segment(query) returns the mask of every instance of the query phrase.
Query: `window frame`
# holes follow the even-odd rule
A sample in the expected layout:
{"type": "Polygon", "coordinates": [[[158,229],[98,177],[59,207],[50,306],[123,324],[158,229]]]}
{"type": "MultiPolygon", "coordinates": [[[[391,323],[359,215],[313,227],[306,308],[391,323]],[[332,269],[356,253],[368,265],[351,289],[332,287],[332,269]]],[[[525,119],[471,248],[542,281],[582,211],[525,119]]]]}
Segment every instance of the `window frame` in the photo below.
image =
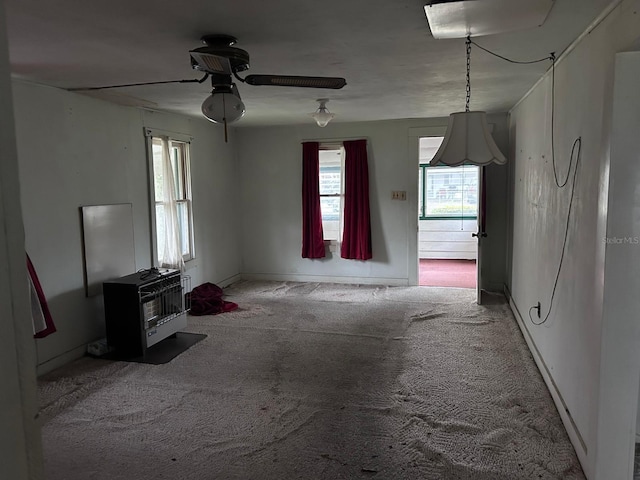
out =
{"type": "MultiPolygon", "coordinates": [[[[418,193],[419,197],[418,210],[418,220],[455,220],[459,219],[468,220],[473,220],[478,218],[478,213],[479,203],[477,207],[475,215],[456,214],[448,215],[429,215],[426,213],[427,207],[427,190],[426,186],[427,174],[427,169],[444,169],[461,168],[465,166],[469,167],[474,165],[459,165],[459,167],[441,166],[432,166],[428,163],[421,163],[419,166],[419,174],[418,193]],[[422,185],[422,192],[420,192],[420,185],[422,185]],[[422,202],[420,206],[420,201],[422,202]]],[[[474,166],[479,169],[480,167],[474,166]]]]}
{"type": "MultiPolygon", "coordinates": [[[[175,147],[179,155],[176,159],[181,164],[178,168],[180,187],[182,195],[176,199],[176,204],[182,204],[186,206],[188,223],[186,231],[188,240],[188,253],[182,255],[184,263],[196,259],[192,190],[190,147],[192,137],[186,135],[154,129],[145,128],[144,131],[147,143],[149,202],[151,249],[152,265],[159,266],[156,211],[158,203],[156,200],[154,158],[153,148],[155,139],[168,136],[170,152],[173,158],[175,147]]],[[[181,244],[181,250],[185,246],[181,244]]]]}

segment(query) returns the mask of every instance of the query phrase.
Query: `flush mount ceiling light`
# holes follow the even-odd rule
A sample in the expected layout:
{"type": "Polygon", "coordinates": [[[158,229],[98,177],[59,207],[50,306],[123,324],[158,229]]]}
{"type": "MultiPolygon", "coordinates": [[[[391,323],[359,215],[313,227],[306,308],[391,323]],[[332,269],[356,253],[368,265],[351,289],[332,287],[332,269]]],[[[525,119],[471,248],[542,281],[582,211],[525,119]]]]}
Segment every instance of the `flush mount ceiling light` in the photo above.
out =
{"type": "Polygon", "coordinates": [[[481,111],[470,111],[469,107],[471,95],[470,72],[471,39],[467,36],[466,47],[467,69],[466,82],[466,105],[465,112],[452,113],[449,118],[449,122],[443,142],[430,163],[433,166],[440,164],[451,166],[457,166],[463,164],[471,164],[483,166],[493,163],[502,165],[506,163],[506,159],[497,146],[491,135],[485,112],[481,111]]]}
{"type": "Polygon", "coordinates": [[[327,99],[318,99],[319,106],[316,112],[310,114],[314,119],[319,127],[324,127],[333,119],[335,115],[329,112],[326,106],[329,100],[327,99]]]}
{"type": "Polygon", "coordinates": [[[541,26],[545,21],[555,1],[552,0],[430,0],[424,8],[433,37],[437,39],[473,37],[526,29],[541,26]]]}

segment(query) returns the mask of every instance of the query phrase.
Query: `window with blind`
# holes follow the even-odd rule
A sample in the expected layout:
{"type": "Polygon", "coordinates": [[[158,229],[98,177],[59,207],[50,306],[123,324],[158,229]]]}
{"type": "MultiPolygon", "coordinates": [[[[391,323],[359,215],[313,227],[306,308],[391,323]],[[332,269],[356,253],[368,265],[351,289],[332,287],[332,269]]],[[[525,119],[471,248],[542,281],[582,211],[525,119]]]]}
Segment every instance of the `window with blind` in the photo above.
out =
{"type": "Polygon", "coordinates": [[[478,190],[479,167],[475,166],[443,167],[432,167],[427,164],[420,164],[419,169],[419,220],[458,218],[467,218],[472,219],[477,217],[478,207],[478,190]]]}
{"type": "Polygon", "coordinates": [[[321,144],[319,154],[319,185],[322,216],[323,235],[325,240],[335,240],[339,242],[342,228],[342,214],[344,206],[344,157],[342,147],[323,147],[321,144]]]}

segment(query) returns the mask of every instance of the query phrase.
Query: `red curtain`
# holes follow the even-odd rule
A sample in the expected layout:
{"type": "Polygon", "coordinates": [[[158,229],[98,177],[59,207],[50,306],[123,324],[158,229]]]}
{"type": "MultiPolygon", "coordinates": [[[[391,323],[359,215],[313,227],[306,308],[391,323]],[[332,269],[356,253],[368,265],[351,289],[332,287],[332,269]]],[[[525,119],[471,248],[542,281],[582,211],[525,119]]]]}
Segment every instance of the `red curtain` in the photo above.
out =
{"type": "Polygon", "coordinates": [[[369,184],[367,150],[366,140],[344,141],[345,157],[345,193],[343,239],[341,247],[341,257],[348,259],[367,260],[372,258],[369,195],[369,184]]]}
{"type": "Polygon", "coordinates": [[[303,142],[303,165],[302,198],[303,220],[302,243],[302,258],[321,258],[325,257],[325,250],[323,236],[321,208],[320,203],[319,180],[319,142],[303,142]]]}
{"type": "Polygon", "coordinates": [[[32,319],[34,326],[34,338],[43,338],[51,334],[57,332],[49,309],[48,304],[34,267],[27,253],[26,259],[31,288],[33,288],[32,297],[32,319]],[[34,305],[33,293],[37,296],[37,305],[34,305]]]}

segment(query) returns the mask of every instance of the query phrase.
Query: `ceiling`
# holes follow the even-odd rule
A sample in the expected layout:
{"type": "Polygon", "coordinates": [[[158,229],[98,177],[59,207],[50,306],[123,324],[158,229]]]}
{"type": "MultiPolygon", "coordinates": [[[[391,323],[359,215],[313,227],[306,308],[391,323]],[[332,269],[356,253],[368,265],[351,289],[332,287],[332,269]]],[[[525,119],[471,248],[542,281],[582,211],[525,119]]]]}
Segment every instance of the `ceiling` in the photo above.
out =
{"type": "MultiPolygon", "coordinates": [[[[423,8],[429,0],[268,0],[182,0],[178,1],[130,0],[90,1],[68,0],[5,0],[12,72],[16,78],[61,88],[89,87],[118,84],[200,78],[200,73],[191,69],[188,51],[201,46],[200,36],[213,33],[229,34],[238,38],[237,47],[248,51],[252,59],[249,73],[345,77],[348,85],[339,91],[285,87],[237,85],[248,112],[235,126],[255,126],[311,123],[309,114],[317,108],[316,98],[329,98],[328,109],[336,115],[335,122],[447,116],[451,112],[465,109],[465,39],[436,40],[432,38],[423,8]]],[[[477,43],[512,59],[531,60],[562,52],[605,8],[612,0],[556,0],[543,26],[521,31],[474,38],[477,43]]],[[[547,62],[531,65],[514,65],[491,56],[474,47],[472,54],[471,80],[472,84],[471,110],[506,111],[518,101],[549,67],[547,62]]],[[[200,84],[178,84],[132,87],[100,92],[101,97],[119,103],[199,116],[201,104],[212,90],[207,82],[200,84]]]]}

